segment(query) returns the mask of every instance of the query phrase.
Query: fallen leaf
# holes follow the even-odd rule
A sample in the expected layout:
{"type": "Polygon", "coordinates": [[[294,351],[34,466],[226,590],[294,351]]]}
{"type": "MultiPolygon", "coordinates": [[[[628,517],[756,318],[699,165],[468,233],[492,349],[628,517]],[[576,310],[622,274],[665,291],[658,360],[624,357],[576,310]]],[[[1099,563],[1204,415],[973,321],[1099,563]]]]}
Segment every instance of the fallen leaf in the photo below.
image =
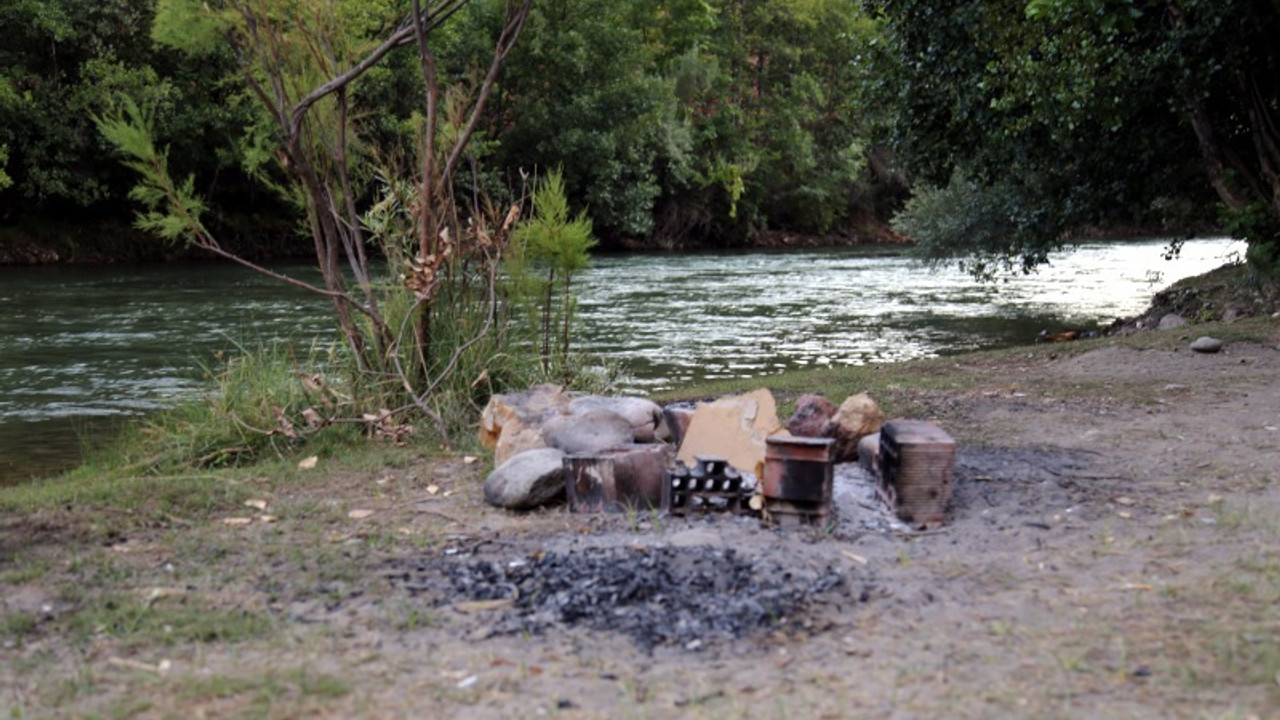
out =
{"type": "Polygon", "coordinates": [[[471,675],[457,683],[456,687],[459,689],[466,689],[476,684],[479,678],[475,675],[471,675]]]}
{"type": "Polygon", "coordinates": [[[428,494],[435,495],[440,492],[440,488],[436,485],[430,485],[427,489],[428,494]]]}
{"type": "Polygon", "coordinates": [[[1126,496],[1121,496],[1113,499],[1113,502],[1119,505],[1124,506],[1132,506],[1136,504],[1135,500],[1126,496]]]}
{"type": "Polygon", "coordinates": [[[145,595],[146,603],[149,605],[160,599],[171,597],[184,596],[189,592],[182,588],[153,587],[146,590],[145,595]]]}
{"type": "Polygon", "coordinates": [[[315,468],[318,462],[318,456],[311,456],[298,463],[298,468],[306,470],[315,468]]]}
{"type": "Polygon", "coordinates": [[[244,506],[254,508],[260,510],[265,510],[267,506],[267,501],[263,500],[254,499],[245,501],[244,506]]]}
{"type": "Polygon", "coordinates": [[[1207,499],[1207,503],[1211,505],[1219,503],[1223,500],[1222,496],[1217,494],[1210,494],[1207,499]]]}
{"type": "Polygon", "coordinates": [[[349,512],[348,515],[349,519],[360,520],[365,519],[374,515],[376,511],[365,509],[357,509],[349,512]]]}
{"type": "Polygon", "coordinates": [[[264,523],[272,523],[276,522],[278,518],[272,515],[260,515],[258,519],[264,523]]]}
{"type": "Polygon", "coordinates": [[[1117,516],[1123,519],[1132,519],[1132,513],[1127,511],[1118,511],[1117,516]]]}
{"type": "Polygon", "coordinates": [[[463,459],[464,464],[470,465],[475,463],[479,459],[475,456],[464,456],[463,459]]]}
{"type": "Polygon", "coordinates": [[[242,526],[250,524],[252,522],[252,518],[238,517],[223,518],[221,522],[226,525],[233,526],[242,526]]]}

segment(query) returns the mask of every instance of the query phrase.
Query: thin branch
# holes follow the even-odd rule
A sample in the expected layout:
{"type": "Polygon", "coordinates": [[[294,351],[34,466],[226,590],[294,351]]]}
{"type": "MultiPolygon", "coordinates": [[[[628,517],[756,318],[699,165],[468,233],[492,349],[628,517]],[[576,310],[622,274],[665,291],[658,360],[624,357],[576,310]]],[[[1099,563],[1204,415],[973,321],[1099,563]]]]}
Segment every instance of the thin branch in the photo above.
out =
{"type": "MultiPolygon", "coordinates": [[[[293,109],[288,127],[290,132],[296,132],[304,116],[312,106],[321,99],[354,81],[379,62],[393,49],[413,42],[415,33],[412,18],[407,18],[400,23],[396,31],[362,60],[343,73],[314,89],[298,102],[293,109]]],[[[426,32],[434,30],[471,0],[443,0],[437,7],[429,12],[424,23],[426,32]]]]}
{"type": "Polygon", "coordinates": [[[467,124],[457,140],[440,176],[442,185],[447,186],[477,126],[502,66],[515,44],[527,20],[532,4],[532,0],[523,0],[521,6],[511,15],[500,36],[495,48],[495,54],[481,88],[467,124]]]}

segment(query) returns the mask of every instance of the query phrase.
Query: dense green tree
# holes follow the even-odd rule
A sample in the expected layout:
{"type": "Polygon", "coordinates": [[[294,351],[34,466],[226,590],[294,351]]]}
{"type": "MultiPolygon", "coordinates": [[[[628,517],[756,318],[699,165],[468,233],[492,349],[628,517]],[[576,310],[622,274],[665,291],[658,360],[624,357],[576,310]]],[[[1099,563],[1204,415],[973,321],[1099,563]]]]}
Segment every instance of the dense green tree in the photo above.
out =
{"type": "Polygon", "coordinates": [[[1274,3],[1243,0],[1226,2],[1130,0],[948,0],[944,2],[890,0],[872,3],[885,18],[902,71],[896,99],[896,147],[922,184],[899,226],[919,239],[934,257],[967,256],[979,272],[1004,267],[1033,268],[1081,228],[1120,223],[1184,225],[1207,217],[1211,184],[1236,216],[1254,225],[1243,231],[1257,247],[1269,246],[1277,213],[1263,211],[1277,187],[1266,179],[1277,101],[1277,9],[1274,3]]]}
{"type": "MultiPolygon", "coordinates": [[[[213,178],[217,169],[236,166],[235,153],[213,151],[246,116],[219,81],[230,67],[230,54],[188,64],[175,54],[153,46],[150,35],[155,3],[113,0],[85,5],[64,0],[17,0],[0,4],[0,105],[0,148],[7,148],[7,163],[0,152],[0,166],[12,180],[12,187],[0,194],[0,219],[43,213],[56,217],[69,210],[88,215],[122,215],[120,202],[133,182],[95,128],[91,117],[103,111],[111,94],[122,92],[154,105],[158,142],[172,145],[175,158],[205,167],[213,178]]],[[[238,178],[222,176],[223,189],[243,190],[238,178]]]]}

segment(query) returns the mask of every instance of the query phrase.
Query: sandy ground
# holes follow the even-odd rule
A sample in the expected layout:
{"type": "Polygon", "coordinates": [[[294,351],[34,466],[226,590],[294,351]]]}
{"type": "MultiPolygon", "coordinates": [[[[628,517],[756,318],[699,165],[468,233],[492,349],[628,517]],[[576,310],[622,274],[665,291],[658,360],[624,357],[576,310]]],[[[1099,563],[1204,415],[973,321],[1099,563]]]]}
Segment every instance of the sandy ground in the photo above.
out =
{"type": "Polygon", "coordinates": [[[9,633],[0,657],[0,717],[749,718],[1280,718],[1280,331],[1272,322],[1217,355],[1193,355],[1180,339],[1144,349],[1104,341],[1067,352],[964,356],[941,369],[964,390],[895,390],[895,401],[946,427],[960,443],[950,521],[940,529],[917,534],[872,521],[847,497],[839,525],[823,530],[768,530],[751,520],[571,515],[562,508],[522,515],[497,512],[480,501],[481,462],[446,459],[344,472],[323,483],[274,489],[266,510],[279,518],[235,526],[212,520],[150,528],[90,541],[57,514],[0,519],[0,579],[9,633]],[[706,614],[730,607],[735,594],[777,590],[764,622],[732,632],[645,630],[603,605],[573,622],[524,610],[508,599],[464,597],[448,584],[476,562],[508,569],[565,557],[599,557],[616,564],[666,562],[656,572],[687,595],[720,567],[735,567],[749,585],[706,585],[706,614]],[[264,619],[240,633],[188,631],[187,610],[264,619]],[[118,606],[95,616],[84,609],[106,595],[118,606]]]}

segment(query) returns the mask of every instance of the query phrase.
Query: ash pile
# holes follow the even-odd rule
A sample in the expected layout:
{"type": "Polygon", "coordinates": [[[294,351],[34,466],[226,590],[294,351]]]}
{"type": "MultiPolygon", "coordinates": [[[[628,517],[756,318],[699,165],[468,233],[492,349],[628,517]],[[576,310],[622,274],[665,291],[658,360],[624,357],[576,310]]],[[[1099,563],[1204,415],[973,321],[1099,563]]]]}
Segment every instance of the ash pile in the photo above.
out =
{"type": "Polygon", "coordinates": [[[567,626],[622,633],[646,650],[668,645],[693,652],[712,642],[737,640],[778,630],[813,625],[808,613],[817,605],[838,605],[852,601],[845,578],[837,569],[788,567],[770,560],[751,560],[734,550],[699,546],[642,548],[597,547],[565,552],[547,552],[454,559],[438,558],[399,561],[387,574],[392,583],[437,607],[450,606],[490,610],[495,617],[484,635],[541,634],[567,626]]]}

